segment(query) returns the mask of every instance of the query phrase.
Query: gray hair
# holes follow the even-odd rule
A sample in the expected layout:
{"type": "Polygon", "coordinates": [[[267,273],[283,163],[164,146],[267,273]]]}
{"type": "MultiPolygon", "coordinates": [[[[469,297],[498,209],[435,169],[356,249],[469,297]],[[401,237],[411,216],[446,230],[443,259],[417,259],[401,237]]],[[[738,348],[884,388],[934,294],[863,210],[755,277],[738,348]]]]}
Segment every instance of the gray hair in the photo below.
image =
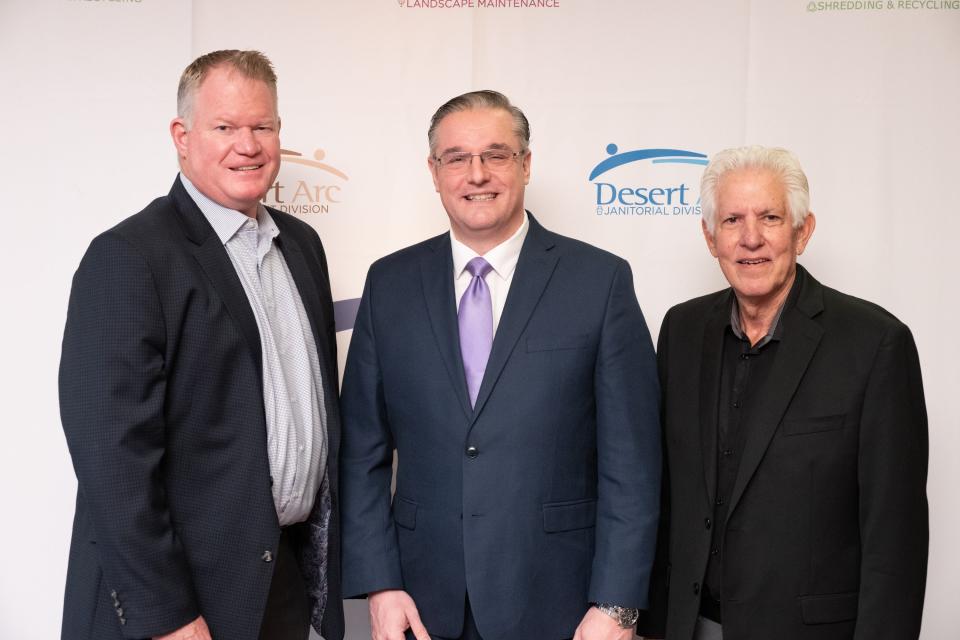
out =
{"type": "Polygon", "coordinates": [[[441,121],[447,116],[455,112],[477,109],[499,109],[508,112],[512,117],[514,124],[514,132],[520,141],[523,151],[529,148],[530,134],[530,126],[526,117],[520,109],[513,105],[504,94],[491,90],[480,90],[466,93],[451,99],[442,105],[432,116],[428,133],[428,138],[431,155],[436,151],[436,131],[441,121]]]}
{"type": "Polygon", "coordinates": [[[786,149],[766,147],[754,145],[728,149],[713,155],[702,176],[700,189],[701,197],[702,219],[709,233],[714,234],[717,222],[716,218],[717,194],[720,181],[725,174],[731,171],[747,169],[759,169],[771,171],[782,181],[786,194],[786,207],[794,228],[800,227],[809,213],[809,188],[807,179],[795,154],[786,149]]]}
{"type": "Polygon", "coordinates": [[[210,71],[221,66],[229,66],[247,79],[263,81],[273,93],[275,110],[277,105],[277,78],[271,62],[263,53],[253,50],[217,50],[199,57],[186,67],[180,78],[177,96],[177,115],[191,125],[194,98],[196,92],[210,71]]]}

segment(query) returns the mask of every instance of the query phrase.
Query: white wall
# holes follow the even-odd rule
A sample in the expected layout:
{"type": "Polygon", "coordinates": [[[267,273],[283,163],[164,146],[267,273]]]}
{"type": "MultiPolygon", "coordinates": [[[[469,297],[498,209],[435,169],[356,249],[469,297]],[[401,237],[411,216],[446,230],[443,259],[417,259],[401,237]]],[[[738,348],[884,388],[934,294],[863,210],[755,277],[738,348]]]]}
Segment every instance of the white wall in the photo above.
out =
{"type": "MultiPolygon", "coordinates": [[[[666,0],[556,0],[557,8],[417,8],[415,0],[276,0],[0,0],[0,112],[7,142],[0,156],[5,227],[0,334],[6,337],[0,381],[0,420],[8,437],[0,452],[0,491],[6,516],[0,539],[6,558],[0,576],[0,638],[45,639],[57,636],[76,483],[58,420],[56,372],[70,278],[90,238],[168,190],[177,166],[167,132],[179,73],[196,55],[217,48],[259,48],[271,56],[279,72],[283,146],[335,170],[285,163],[280,176],[288,196],[300,180],[334,198],[324,213],[302,214],[322,233],[330,257],[335,299],[358,298],[367,266],[377,257],[446,229],[445,218],[425,167],[427,119],[439,104],[462,91],[486,87],[502,90],[524,109],[533,124],[533,174],[526,205],[551,229],[592,242],[631,260],[639,297],[654,335],[668,306],[725,284],[703,245],[697,215],[599,216],[589,173],[614,142],[621,151],[664,147],[708,153],[747,142],[786,146],[798,152],[810,178],[818,227],[803,262],[822,282],[883,305],[912,327],[920,350],[930,422],[931,552],[923,639],[953,638],[960,621],[955,601],[960,589],[960,519],[950,490],[960,482],[960,418],[950,399],[960,386],[960,353],[954,325],[960,310],[954,265],[960,216],[952,191],[960,136],[960,5],[950,0],[920,8],[808,11],[835,3],[666,0]]],[[[598,178],[627,186],[697,185],[699,165],[628,164],[598,178]]],[[[350,639],[366,637],[364,603],[349,604],[350,639]]],[[[341,360],[350,336],[340,333],[341,360]]]]}

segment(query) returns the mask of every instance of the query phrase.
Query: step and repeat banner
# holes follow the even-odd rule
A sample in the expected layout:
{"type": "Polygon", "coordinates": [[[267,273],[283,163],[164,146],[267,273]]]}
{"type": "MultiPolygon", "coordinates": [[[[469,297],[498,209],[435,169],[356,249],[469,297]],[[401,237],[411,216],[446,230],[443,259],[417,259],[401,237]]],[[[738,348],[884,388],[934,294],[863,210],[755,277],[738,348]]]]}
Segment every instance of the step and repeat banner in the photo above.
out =
{"type": "MultiPolygon", "coordinates": [[[[180,72],[197,55],[220,47],[264,50],[278,69],[283,155],[281,174],[265,202],[311,223],[326,243],[338,313],[341,366],[350,340],[351,313],[372,260],[449,228],[426,166],[428,118],[448,97],[487,87],[504,92],[525,111],[532,125],[532,176],[525,203],[546,227],[605,248],[631,261],[639,299],[654,337],[669,306],[726,285],[700,234],[699,177],[707,157],[723,148],[753,143],[788,147],[798,154],[808,174],[818,229],[800,262],[828,286],[877,302],[911,326],[920,351],[930,423],[931,548],[923,638],[929,640],[958,637],[960,580],[960,521],[953,489],[960,484],[960,416],[954,400],[960,387],[957,262],[960,227],[956,172],[960,130],[960,0],[727,0],[193,0],[0,0],[0,112],[5,129],[3,154],[3,347],[0,470],[5,525],[0,530],[5,560],[0,576],[0,638],[24,639],[57,637],[76,483],[58,420],[56,377],[70,278],[91,238],[168,190],[178,168],[168,131],[180,72]]],[[[364,602],[348,603],[348,638],[369,638],[364,602]]]]}

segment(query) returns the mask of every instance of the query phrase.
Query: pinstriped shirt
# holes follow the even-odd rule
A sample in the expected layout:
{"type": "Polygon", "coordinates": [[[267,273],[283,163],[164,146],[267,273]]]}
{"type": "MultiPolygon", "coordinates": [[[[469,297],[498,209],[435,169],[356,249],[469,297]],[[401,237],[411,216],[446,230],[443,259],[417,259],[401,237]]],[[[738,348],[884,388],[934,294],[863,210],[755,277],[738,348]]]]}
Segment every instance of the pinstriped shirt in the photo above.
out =
{"type": "Polygon", "coordinates": [[[262,353],[263,397],[266,422],[268,454],[272,480],[272,493],[280,525],[287,526],[307,519],[326,470],[327,451],[324,395],[317,347],[303,303],[284,257],[275,243],[279,230],[266,209],[260,204],[256,219],[220,205],[203,195],[182,173],[179,179],[223,243],[244,289],[258,326],[262,353]]]}

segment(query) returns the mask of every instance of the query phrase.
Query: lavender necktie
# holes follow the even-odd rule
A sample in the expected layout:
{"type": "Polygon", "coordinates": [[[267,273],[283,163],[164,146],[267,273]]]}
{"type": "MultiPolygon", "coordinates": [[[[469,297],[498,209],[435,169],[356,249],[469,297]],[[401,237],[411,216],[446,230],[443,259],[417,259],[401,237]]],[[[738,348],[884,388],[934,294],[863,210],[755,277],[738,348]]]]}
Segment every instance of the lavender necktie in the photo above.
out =
{"type": "Polygon", "coordinates": [[[490,291],[484,279],[485,275],[492,270],[492,266],[482,257],[476,257],[467,264],[466,269],[472,275],[472,279],[460,301],[458,316],[461,352],[470,399],[472,408],[475,404],[490,352],[493,340],[493,315],[490,291]]]}

